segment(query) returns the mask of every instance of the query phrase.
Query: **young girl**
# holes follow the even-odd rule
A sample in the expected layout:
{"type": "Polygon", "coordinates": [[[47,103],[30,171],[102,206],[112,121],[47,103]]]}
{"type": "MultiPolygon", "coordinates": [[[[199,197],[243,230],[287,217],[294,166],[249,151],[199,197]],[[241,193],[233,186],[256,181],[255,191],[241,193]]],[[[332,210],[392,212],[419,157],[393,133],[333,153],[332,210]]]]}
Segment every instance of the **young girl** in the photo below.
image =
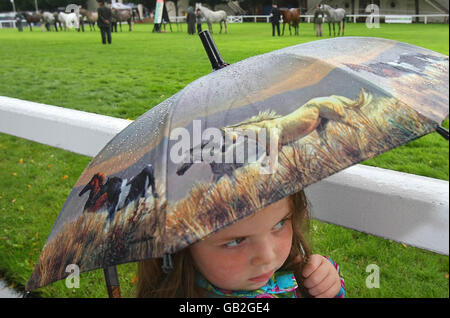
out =
{"type": "Polygon", "coordinates": [[[162,273],[162,259],[153,259],[140,262],[138,268],[138,297],[280,297],[336,297],[343,298],[345,294],[343,279],[338,276],[339,267],[330,259],[320,255],[312,255],[305,238],[309,232],[309,215],[305,193],[301,191],[277,202],[243,219],[173,255],[173,269],[167,274],[162,273]]]}

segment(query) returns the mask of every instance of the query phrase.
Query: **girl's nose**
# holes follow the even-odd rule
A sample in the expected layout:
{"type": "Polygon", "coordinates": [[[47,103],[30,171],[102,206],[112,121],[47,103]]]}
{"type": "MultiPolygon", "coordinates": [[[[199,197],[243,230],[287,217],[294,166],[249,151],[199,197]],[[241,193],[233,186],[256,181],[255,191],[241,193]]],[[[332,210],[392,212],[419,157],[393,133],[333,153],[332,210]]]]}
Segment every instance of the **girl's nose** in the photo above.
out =
{"type": "Polygon", "coordinates": [[[251,265],[256,266],[266,265],[269,264],[273,263],[273,261],[276,255],[274,247],[268,239],[265,239],[255,244],[254,248],[254,252],[252,257],[251,260],[251,265]]]}

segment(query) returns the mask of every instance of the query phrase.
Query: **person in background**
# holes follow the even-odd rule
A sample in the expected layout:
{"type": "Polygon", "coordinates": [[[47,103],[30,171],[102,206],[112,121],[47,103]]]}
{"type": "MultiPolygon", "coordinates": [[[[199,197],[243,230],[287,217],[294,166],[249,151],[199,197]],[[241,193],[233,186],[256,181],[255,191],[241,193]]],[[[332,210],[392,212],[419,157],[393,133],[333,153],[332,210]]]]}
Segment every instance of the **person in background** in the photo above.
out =
{"type": "Polygon", "coordinates": [[[202,17],[200,9],[197,9],[196,12],[196,21],[197,29],[197,33],[200,33],[202,30],[202,18],[204,17],[202,17]]]}
{"type": "Polygon", "coordinates": [[[322,25],[324,17],[324,13],[323,12],[320,8],[320,4],[317,4],[317,5],[314,11],[314,16],[313,20],[315,28],[316,37],[322,37],[322,25]]]}
{"type": "Polygon", "coordinates": [[[107,6],[106,6],[104,1],[99,1],[98,4],[99,4],[99,8],[97,9],[98,17],[98,26],[100,30],[103,44],[106,44],[106,39],[110,45],[112,41],[111,34],[112,9],[107,6]]]}
{"type": "Polygon", "coordinates": [[[188,26],[188,34],[192,34],[191,35],[195,34],[195,29],[196,15],[195,15],[193,7],[190,6],[188,9],[187,15],[187,19],[186,19],[188,26]]]}
{"type": "Polygon", "coordinates": [[[273,3],[272,8],[271,14],[272,24],[272,35],[275,36],[275,28],[277,29],[277,33],[279,37],[280,35],[280,20],[281,14],[276,3],[273,3]]]}
{"type": "Polygon", "coordinates": [[[23,28],[22,21],[23,18],[21,14],[17,13],[15,17],[16,22],[16,26],[19,32],[23,32],[23,28]]]}

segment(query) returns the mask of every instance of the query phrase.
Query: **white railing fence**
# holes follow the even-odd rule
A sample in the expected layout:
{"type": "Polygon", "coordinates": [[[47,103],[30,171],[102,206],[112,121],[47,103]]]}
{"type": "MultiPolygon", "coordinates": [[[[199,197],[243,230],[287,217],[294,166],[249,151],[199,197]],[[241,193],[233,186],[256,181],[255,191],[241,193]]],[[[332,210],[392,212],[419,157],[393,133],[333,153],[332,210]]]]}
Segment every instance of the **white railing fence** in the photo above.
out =
{"type": "MultiPolygon", "coordinates": [[[[354,165],[307,188],[306,192],[312,205],[312,217],[316,219],[424,249],[447,255],[449,254],[449,182],[441,180],[424,177],[378,168],[360,165],[354,165]]],[[[5,133],[91,157],[95,156],[111,138],[131,123],[131,121],[90,113],[0,96],[0,133],[5,133]]]]}
{"type": "MultiPolygon", "coordinates": [[[[270,23],[270,15],[244,15],[242,16],[227,16],[227,23],[259,22],[270,23]]],[[[414,22],[417,17],[421,23],[427,24],[430,19],[434,19],[441,23],[448,23],[449,14],[431,14],[409,15],[405,15],[397,14],[394,16],[402,16],[412,20],[414,22]]],[[[0,29],[5,28],[16,28],[16,21],[12,19],[7,20],[0,20],[0,29]]],[[[348,21],[356,23],[359,17],[364,21],[371,15],[363,14],[347,15],[348,21]]],[[[172,23],[186,23],[186,16],[171,16],[170,18],[172,23]]],[[[380,19],[380,22],[385,22],[383,21],[388,20],[393,14],[380,15],[372,15],[372,17],[380,19]]],[[[299,16],[308,23],[311,23],[314,16],[309,14],[299,16]]],[[[26,20],[21,20],[24,27],[26,26],[26,20]]]]}

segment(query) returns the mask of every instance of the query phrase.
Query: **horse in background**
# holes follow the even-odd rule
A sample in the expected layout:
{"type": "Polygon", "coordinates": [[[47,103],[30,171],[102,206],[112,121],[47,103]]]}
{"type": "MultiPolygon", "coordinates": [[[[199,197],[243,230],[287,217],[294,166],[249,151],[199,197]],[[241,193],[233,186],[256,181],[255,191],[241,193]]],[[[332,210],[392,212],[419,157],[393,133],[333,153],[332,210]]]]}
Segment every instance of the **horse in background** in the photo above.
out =
{"type": "Polygon", "coordinates": [[[92,12],[85,9],[80,9],[80,14],[85,16],[89,24],[90,28],[90,29],[95,31],[95,25],[98,19],[98,13],[96,12],[92,12]]]}
{"type": "Polygon", "coordinates": [[[48,30],[46,31],[51,31],[51,25],[53,25],[54,26],[56,31],[58,31],[57,26],[55,15],[53,13],[46,11],[45,10],[42,14],[41,19],[41,24],[48,30]]]}
{"type": "Polygon", "coordinates": [[[339,26],[338,35],[339,36],[342,28],[342,36],[344,35],[345,29],[345,22],[346,14],[345,9],[341,8],[339,8],[335,9],[330,6],[325,4],[321,4],[319,8],[321,9],[326,17],[327,22],[329,26],[329,34],[331,37],[331,22],[333,25],[333,32],[334,36],[336,36],[335,29],[335,25],[337,22],[339,26]],[[342,23],[342,27],[341,29],[341,25],[342,23]]]}
{"type": "Polygon", "coordinates": [[[66,31],[71,28],[73,28],[75,27],[78,31],[79,27],[79,18],[77,14],[75,13],[68,13],[60,12],[58,15],[58,19],[62,24],[64,26],[64,30],[66,31]]]}
{"type": "Polygon", "coordinates": [[[62,31],[62,21],[59,20],[59,12],[54,12],[53,15],[55,19],[55,28],[57,32],[58,30],[58,24],[59,26],[59,30],[62,31]]]}
{"type": "Polygon", "coordinates": [[[222,23],[224,23],[225,29],[225,33],[227,33],[227,14],[224,10],[214,11],[202,6],[201,3],[196,3],[196,9],[199,9],[202,15],[205,19],[208,25],[209,30],[211,34],[213,33],[212,24],[218,22],[220,25],[220,34],[222,31],[222,23]]]}
{"type": "MultiPolygon", "coordinates": [[[[85,17],[89,25],[90,29],[90,31],[95,31],[95,25],[98,19],[98,13],[89,11],[81,7],[79,11],[81,16],[80,21],[85,17]]],[[[83,30],[84,32],[84,27],[83,30]]],[[[84,24],[84,21],[83,22],[84,24]]]]}
{"type": "Polygon", "coordinates": [[[37,13],[21,12],[21,16],[22,14],[25,18],[30,29],[31,32],[32,30],[32,23],[39,23],[41,20],[41,15],[37,13]]]}
{"type": "Polygon", "coordinates": [[[288,22],[290,35],[292,35],[291,30],[291,25],[294,29],[294,33],[295,35],[299,35],[299,33],[300,13],[298,9],[293,8],[289,9],[282,8],[281,7],[280,12],[282,14],[283,20],[283,28],[282,35],[284,35],[285,28],[286,22],[287,24],[288,22]]]}
{"type": "Polygon", "coordinates": [[[120,9],[112,8],[112,11],[113,19],[116,23],[115,28],[115,32],[117,32],[117,23],[119,23],[121,32],[122,32],[122,26],[121,22],[125,21],[128,22],[129,27],[129,31],[132,31],[132,14],[130,10],[128,9],[120,9]]]}

